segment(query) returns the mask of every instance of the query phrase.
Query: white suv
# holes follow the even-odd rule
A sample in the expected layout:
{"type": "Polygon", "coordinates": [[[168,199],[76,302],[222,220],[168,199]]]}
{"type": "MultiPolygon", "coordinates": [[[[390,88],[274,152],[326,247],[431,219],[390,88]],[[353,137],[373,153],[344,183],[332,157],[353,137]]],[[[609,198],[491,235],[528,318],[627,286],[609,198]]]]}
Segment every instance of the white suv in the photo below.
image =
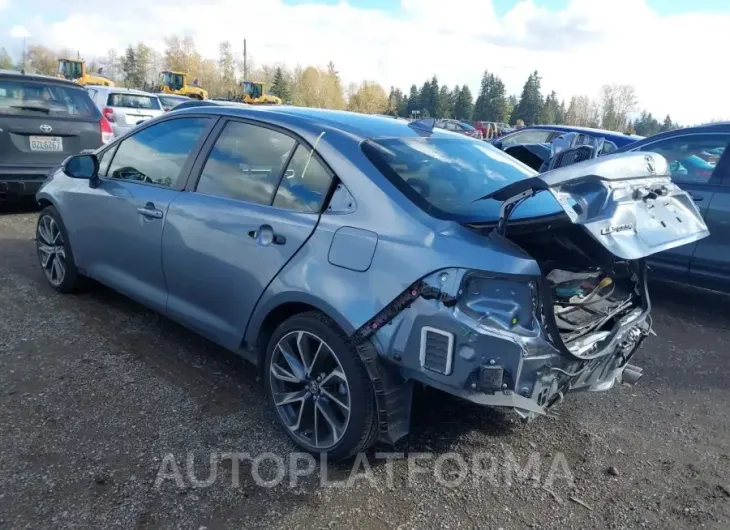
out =
{"type": "Polygon", "coordinates": [[[91,86],[87,90],[91,98],[104,116],[110,123],[115,136],[121,136],[140,123],[161,115],[165,112],[157,95],[134,89],[115,87],[91,86]]]}

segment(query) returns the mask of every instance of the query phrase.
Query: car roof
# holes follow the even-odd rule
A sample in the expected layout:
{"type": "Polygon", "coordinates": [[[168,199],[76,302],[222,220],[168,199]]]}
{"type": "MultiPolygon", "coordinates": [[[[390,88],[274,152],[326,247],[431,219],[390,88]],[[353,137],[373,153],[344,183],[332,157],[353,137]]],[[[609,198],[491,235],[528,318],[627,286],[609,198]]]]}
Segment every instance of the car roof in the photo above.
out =
{"type": "Polygon", "coordinates": [[[363,140],[373,138],[393,138],[429,136],[434,137],[454,138],[458,135],[437,128],[430,132],[409,126],[409,122],[388,117],[345,111],[280,105],[268,105],[264,106],[233,104],[229,102],[222,102],[218,104],[195,106],[179,110],[180,113],[198,113],[235,116],[246,118],[279,121],[318,133],[324,128],[338,131],[363,140]]]}
{"type": "Polygon", "coordinates": [[[77,83],[62,78],[38,74],[30,74],[13,70],[0,69],[0,76],[4,76],[38,82],[51,82],[62,85],[83,89],[83,87],[77,83]]]}
{"type": "Polygon", "coordinates": [[[627,134],[614,131],[579,126],[559,125],[534,125],[523,127],[517,131],[536,129],[542,129],[563,132],[576,132],[585,134],[589,136],[599,136],[616,143],[618,147],[641,140],[645,137],[642,136],[627,134]]]}
{"type": "Polygon", "coordinates": [[[730,133],[730,122],[715,122],[707,124],[670,130],[643,139],[621,149],[623,151],[628,150],[661,140],[669,138],[694,134],[711,133],[730,133]]]}
{"type": "Polygon", "coordinates": [[[100,91],[104,91],[112,93],[126,93],[138,95],[143,95],[156,96],[159,94],[152,93],[137,89],[132,88],[120,87],[114,87],[95,85],[88,85],[87,88],[89,88],[100,91]]]}

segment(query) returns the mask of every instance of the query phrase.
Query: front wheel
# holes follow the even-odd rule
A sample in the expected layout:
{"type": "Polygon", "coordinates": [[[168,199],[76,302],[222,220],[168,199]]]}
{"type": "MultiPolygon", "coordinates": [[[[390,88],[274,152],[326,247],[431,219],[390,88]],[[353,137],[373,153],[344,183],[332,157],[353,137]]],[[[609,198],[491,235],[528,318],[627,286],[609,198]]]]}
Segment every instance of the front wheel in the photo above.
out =
{"type": "Polygon", "coordinates": [[[36,232],[36,245],[40,264],[48,282],[55,289],[60,292],[70,292],[76,288],[80,280],[71,249],[65,227],[55,207],[49,206],[42,210],[39,216],[36,232]]]}
{"type": "Polygon", "coordinates": [[[332,460],[347,458],[370,447],[377,436],[377,417],[373,386],[363,362],[347,337],[334,322],[320,313],[312,312],[294,316],[282,323],[272,336],[267,349],[265,378],[269,403],[288,436],[303,450],[316,455],[326,454],[332,460]]]}

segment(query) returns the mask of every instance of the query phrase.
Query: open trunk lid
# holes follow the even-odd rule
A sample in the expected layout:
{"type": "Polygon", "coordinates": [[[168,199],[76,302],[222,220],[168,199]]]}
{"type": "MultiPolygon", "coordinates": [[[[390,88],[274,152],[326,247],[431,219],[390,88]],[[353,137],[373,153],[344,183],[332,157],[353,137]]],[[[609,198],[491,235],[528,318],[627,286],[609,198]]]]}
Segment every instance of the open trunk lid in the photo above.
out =
{"type": "Polygon", "coordinates": [[[672,182],[667,161],[659,155],[651,153],[624,153],[601,157],[547,172],[537,176],[512,183],[484,197],[503,201],[500,212],[499,229],[503,232],[514,209],[523,201],[542,191],[551,193],[574,224],[581,225],[595,239],[616,256],[625,259],[637,259],[704,238],[710,234],[691,197],[672,182]]]}

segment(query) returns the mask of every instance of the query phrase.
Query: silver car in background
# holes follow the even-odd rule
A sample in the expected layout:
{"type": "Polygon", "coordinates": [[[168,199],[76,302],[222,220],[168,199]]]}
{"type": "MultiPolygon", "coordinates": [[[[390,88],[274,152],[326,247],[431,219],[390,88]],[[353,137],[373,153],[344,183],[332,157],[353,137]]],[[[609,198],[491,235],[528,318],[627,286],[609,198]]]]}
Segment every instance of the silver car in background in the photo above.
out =
{"type": "Polygon", "coordinates": [[[111,125],[115,137],[121,136],[133,128],[138,124],[164,114],[165,111],[157,95],[139,90],[119,87],[107,87],[95,86],[87,88],[89,95],[111,125]]]}

